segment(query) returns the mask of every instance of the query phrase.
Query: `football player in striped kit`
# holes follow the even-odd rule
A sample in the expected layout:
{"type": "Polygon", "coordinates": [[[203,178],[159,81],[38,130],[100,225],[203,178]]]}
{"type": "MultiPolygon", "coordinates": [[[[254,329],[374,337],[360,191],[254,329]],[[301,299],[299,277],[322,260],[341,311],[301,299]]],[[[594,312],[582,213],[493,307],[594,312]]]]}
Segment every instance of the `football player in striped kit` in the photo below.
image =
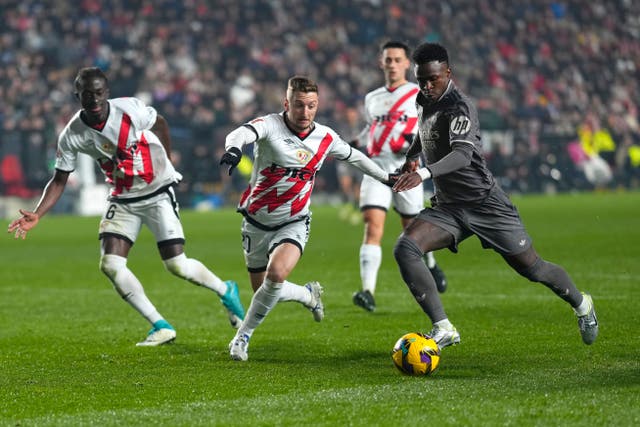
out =
{"type": "MultiPolygon", "coordinates": [[[[415,102],[419,89],[417,85],[408,81],[406,76],[410,65],[410,49],[406,44],[398,41],[388,41],[381,46],[380,65],[384,75],[385,85],[370,92],[365,96],[364,107],[366,126],[352,144],[360,145],[360,141],[366,141],[367,152],[371,159],[387,172],[394,172],[404,164],[404,154],[412,141],[417,129],[417,111],[415,102]]],[[[361,185],[359,202],[365,226],[364,239],[359,252],[360,273],[362,289],[353,295],[353,303],[369,311],[374,311],[376,307],[374,296],[378,273],[382,259],[381,241],[383,236],[387,211],[392,204],[400,216],[403,230],[424,207],[424,193],[422,185],[401,193],[394,193],[386,186],[368,176],[364,176],[361,185]]],[[[439,292],[445,292],[447,283],[445,276],[429,251],[424,258],[427,265],[436,282],[439,292]]]]}
{"type": "Polygon", "coordinates": [[[324,318],[324,309],[321,299],[322,288],[317,281],[301,286],[286,280],[301,257],[309,236],[311,219],[310,200],[316,174],[328,156],[347,162],[379,181],[391,184],[394,177],[379,167],[362,153],[354,149],[332,129],[314,121],[319,105],[317,84],[306,77],[294,76],[288,80],[283,112],[259,117],[237,128],[226,137],[225,146],[226,152],[219,163],[228,165],[230,174],[241,160],[243,146],[254,143],[254,165],[248,188],[242,195],[237,209],[244,217],[242,223],[242,240],[245,259],[252,286],[255,291],[245,319],[229,345],[231,359],[242,361],[248,360],[248,343],[254,331],[279,301],[298,301],[308,308],[317,322],[324,318]]]}
{"type": "Polygon", "coordinates": [[[100,269],[110,279],[119,295],[145,318],[152,326],[146,337],[138,346],[156,346],[173,341],[177,335],[174,328],[157,310],[146,295],[140,281],[127,266],[128,255],[144,223],[150,229],[156,239],[159,252],[166,269],[173,274],[194,284],[210,289],[218,295],[227,311],[232,326],[238,327],[245,314],[238,295],[237,284],[230,280],[224,282],[197,260],[186,256],[184,252],[185,239],[173,187],[181,178],[169,159],[171,143],[167,121],[152,108],[134,97],[109,99],[108,77],[97,67],[80,69],[75,80],[76,96],[82,107],[71,119],[59,135],[54,175],[46,186],[41,198],[33,212],[20,210],[22,216],[9,225],[8,230],[24,240],[26,235],[55,204],[62,195],[69,176],[76,167],[78,154],[83,153],[95,159],[106,178],[111,190],[108,202],[99,226],[99,236],[101,243],[100,269]]]}

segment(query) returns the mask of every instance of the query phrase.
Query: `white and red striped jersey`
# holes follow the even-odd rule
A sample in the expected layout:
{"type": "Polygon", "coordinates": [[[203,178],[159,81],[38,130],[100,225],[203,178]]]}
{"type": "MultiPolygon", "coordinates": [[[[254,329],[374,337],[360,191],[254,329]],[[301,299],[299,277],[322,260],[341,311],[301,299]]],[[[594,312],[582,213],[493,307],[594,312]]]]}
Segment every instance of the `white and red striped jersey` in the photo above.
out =
{"type": "MultiPolygon", "coordinates": [[[[313,189],[316,173],[321,167],[327,156],[332,156],[339,160],[349,159],[353,149],[331,128],[317,123],[311,132],[301,137],[287,127],[283,113],[266,115],[244,124],[258,136],[254,146],[254,164],[249,186],[242,196],[239,205],[239,210],[246,216],[264,226],[273,227],[295,220],[309,214],[310,197],[313,189]]],[[[385,179],[386,175],[379,169],[378,179],[385,179]]]]}
{"type": "Polygon", "coordinates": [[[87,125],[80,117],[80,110],[76,113],[59,135],[55,167],[60,170],[70,172],[76,168],[77,154],[82,153],[89,155],[97,161],[106,178],[106,182],[111,186],[111,197],[115,199],[124,199],[145,196],[175,181],[177,173],[167,156],[166,152],[159,139],[150,129],[156,121],[157,113],[153,107],[147,106],[139,99],[130,97],[108,100],[110,111],[103,128],[99,130],[87,125]]]}
{"type": "Polygon", "coordinates": [[[417,110],[415,102],[419,89],[418,85],[408,82],[394,89],[390,89],[386,87],[381,87],[370,92],[365,97],[364,106],[367,125],[358,138],[367,140],[367,153],[375,162],[388,172],[393,171],[404,163],[405,159],[403,153],[411,143],[410,135],[417,133],[417,110]]]}

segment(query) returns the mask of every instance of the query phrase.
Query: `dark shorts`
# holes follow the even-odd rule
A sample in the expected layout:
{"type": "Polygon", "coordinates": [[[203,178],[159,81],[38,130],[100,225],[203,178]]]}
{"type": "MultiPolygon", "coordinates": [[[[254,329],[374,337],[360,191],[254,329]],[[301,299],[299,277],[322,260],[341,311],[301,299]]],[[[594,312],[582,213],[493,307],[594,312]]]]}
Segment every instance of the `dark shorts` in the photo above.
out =
{"type": "Polygon", "coordinates": [[[495,187],[483,203],[475,205],[465,204],[461,205],[443,204],[422,210],[417,218],[431,223],[453,234],[454,242],[449,248],[452,252],[457,252],[457,245],[472,235],[476,235],[485,249],[490,248],[503,255],[516,255],[528,249],[532,243],[531,239],[525,229],[519,214],[516,208],[501,188],[495,187]]]}

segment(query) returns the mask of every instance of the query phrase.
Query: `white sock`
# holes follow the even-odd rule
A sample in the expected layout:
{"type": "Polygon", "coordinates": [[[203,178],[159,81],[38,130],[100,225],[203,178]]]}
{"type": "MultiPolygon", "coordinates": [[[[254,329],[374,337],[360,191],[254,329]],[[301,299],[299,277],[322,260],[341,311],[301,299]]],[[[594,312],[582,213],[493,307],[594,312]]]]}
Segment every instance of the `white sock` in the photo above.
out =
{"type": "Polygon", "coordinates": [[[433,327],[446,330],[451,330],[455,328],[447,318],[444,319],[437,322],[433,323],[433,327]]]}
{"type": "Polygon", "coordinates": [[[241,326],[238,330],[236,336],[240,336],[244,334],[251,336],[253,332],[263,321],[268,314],[275,306],[278,302],[283,283],[273,282],[265,277],[262,284],[254,294],[244,320],[241,326]]]}
{"type": "Polygon", "coordinates": [[[428,252],[425,254],[426,264],[429,269],[433,268],[436,264],[436,262],[435,257],[434,257],[432,252],[428,252]]]}
{"type": "Polygon", "coordinates": [[[583,294],[583,298],[582,301],[579,306],[573,309],[578,317],[583,316],[584,316],[588,313],[591,308],[591,304],[589,302],[588,298],[586,298],[583,294]]]}
{"type": "Polygon", "coordinates": [[[375,291],[378,271],[381,265],[382,255],[381,247],[377,245],[363,244],[360,248],[360,252],[359,256],[360,262],[360,273],[363,290],[368,291],[373,295],[375,291]]]}
{"type": "Polygon", "coordinates": [[[195,259],[188,258],[183,253],[175,257],[164,260],[164,264],[168,271],[177,276],[197,285],[205,287],[214,291],[221,297],[227,292],[227,285],[218,277],[199,261],[195,259]]]}
{"type": "Polygon", "coordinates": [[[307,288],[288,281],[282,283],[282,287],[279,298],[279,302],[295,301],[307,306],[311,304],[311,293],[307,288]]]}
{"type": "Polygon", "coordinates": [[[102,256],[100,263],[101,270],[107,275],[122,298],[136,310],[152,324],[164,318],[159,313],[151,302],[147,297],[140,282],[130,269],[126,266],[127,259],[117,255],[108,254],[102,256]]]}

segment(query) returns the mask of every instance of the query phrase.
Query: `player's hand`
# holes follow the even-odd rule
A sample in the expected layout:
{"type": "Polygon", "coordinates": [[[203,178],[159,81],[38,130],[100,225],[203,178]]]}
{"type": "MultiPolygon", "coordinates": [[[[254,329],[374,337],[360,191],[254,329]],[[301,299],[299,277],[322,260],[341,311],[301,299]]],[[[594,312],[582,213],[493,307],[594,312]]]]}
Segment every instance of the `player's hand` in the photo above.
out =
{"type": "Polygon", "coordinates": [[[419,157],[414,158],[416,159],[407,159],[401,168],[400,171],[405,173],[409,172],[413,172],[417,170],[418,169],[420,165],[420,161],[419,157]]]}
{"type": "Polygon", "coordinates": [[[386,185],[390,187],[394,187],[395,184],[399,178],[401,174],[399,170],[395,171],[390,173],[389,172],[387,180],[383,183],[386,185]]]}
{"type": "Polygon", "coordinates": [[[39,218],[38,214],[20,209],[19,211],[22,215],[22,217],[11,222],[8,227],[8,233],[12,233],[15,232],[14,238],[16,239],[20,238],[25,239],[28,231],[37,225],[39,218]]]}
{"type": "Polygon", "coordinates": [[[360,147],[359,146],[359,141],[358,139],[354,139],[348,142],[348,143],[351,147],[356,148],[360,147]]]}
{"type": "Polygon", "coordinates": [[[418,185],[422,184],[423,180],[417,172],[411,172],[409,173],[405,173],[401,175],[393,186],[392,190],[395,192],[400,192],[408,190],[418,186],[418,185]]]}
{"type": "Polygon", "coordinates": [[[232,147],[221,157],[220,164],[221,165],[225,164],[229,165],[228,174],[231,175],[233,170],[239,163],[241,159],[242,155],[241,150],[236,147],[232,147]]]}

